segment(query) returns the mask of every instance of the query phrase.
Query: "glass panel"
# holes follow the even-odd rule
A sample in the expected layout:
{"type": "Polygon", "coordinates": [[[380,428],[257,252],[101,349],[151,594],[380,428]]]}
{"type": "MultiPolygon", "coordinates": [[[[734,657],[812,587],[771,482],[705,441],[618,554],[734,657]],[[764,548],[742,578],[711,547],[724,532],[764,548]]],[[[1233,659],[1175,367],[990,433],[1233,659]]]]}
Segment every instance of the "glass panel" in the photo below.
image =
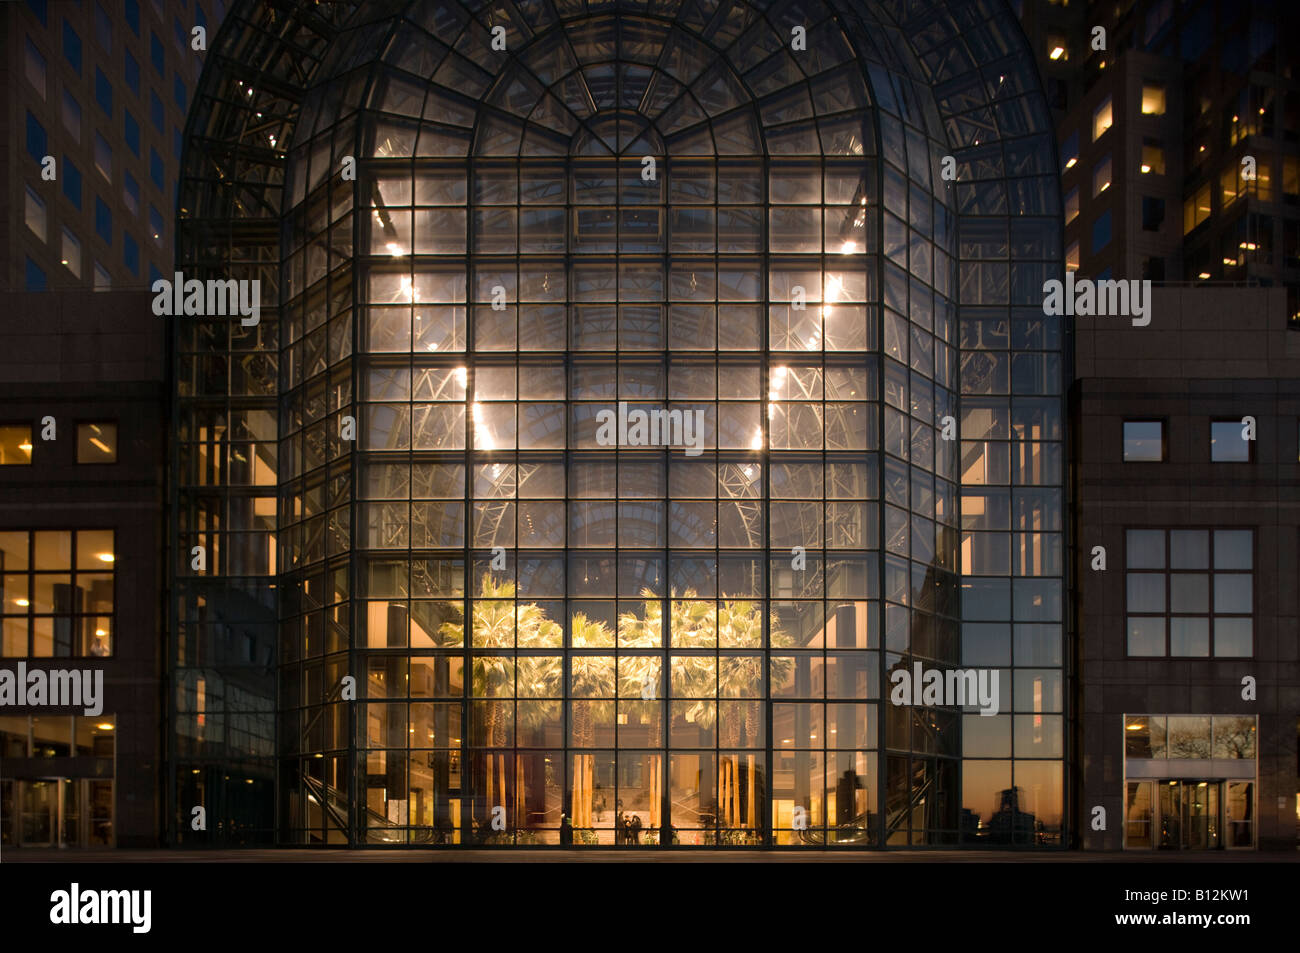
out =
{"type": "Polygon", "coordinates": [[[1127,790],[1126,804],[1124,846],[1128,848],[1152,848],[1152,792],[1153,782],[1128,782],[1126,786],[1127,790]]]}

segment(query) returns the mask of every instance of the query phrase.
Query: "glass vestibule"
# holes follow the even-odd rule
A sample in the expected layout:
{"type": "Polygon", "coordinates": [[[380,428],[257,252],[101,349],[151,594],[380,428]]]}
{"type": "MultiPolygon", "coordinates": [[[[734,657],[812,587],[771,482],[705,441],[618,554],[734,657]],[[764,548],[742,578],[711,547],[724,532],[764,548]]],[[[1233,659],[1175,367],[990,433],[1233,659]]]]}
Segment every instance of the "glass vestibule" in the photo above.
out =
{"type": "Polygon", "coordinates": [[[1124,846],[1129,849],[1203,850],[1225,848],[1249,848],[1254,846],[1254,782],[1242,780],[1198,779],[1162,779],[1154,780],[1128,781],[1126,785],[1124,846]]]}

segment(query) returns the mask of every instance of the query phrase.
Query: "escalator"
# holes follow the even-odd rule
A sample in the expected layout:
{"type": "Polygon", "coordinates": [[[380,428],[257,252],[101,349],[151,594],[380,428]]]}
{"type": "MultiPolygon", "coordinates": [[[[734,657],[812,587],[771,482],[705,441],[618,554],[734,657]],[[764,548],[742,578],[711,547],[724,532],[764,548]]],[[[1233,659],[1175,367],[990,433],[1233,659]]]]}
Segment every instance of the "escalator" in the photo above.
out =
{"type": "MultiPolygon", "coordinates": [[[[366,843],[419,844],[443,843],[446,832],[437,832],[433,829],[399,826],[381,814],[367,807],[365,811],[366,843]]],[[[337,788],[304,774],[302,780],[306,796],[322,809],[332,827],[345,833],[349,830],[347,820],[349,803],[346,794],[337,788]]]]}

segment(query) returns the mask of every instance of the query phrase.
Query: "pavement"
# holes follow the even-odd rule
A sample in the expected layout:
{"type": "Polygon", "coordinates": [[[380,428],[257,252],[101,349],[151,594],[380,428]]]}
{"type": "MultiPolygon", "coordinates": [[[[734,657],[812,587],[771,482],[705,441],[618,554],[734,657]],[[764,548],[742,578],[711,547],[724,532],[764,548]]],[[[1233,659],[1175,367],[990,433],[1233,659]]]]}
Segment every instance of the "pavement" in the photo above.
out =
{"type": "Polygon", "coordinates": [[[1144,851],[1140,852],[892,850],[827,851],[798,849],[775,851],[673,849],[626,850],[522,849],[325,849],[269,848],[193,850],[142,849],[9,849],[0,852],[0,863],[418,863],[669,863],[696,862],[715,863],[798,862],[879,864],[1000,863],[1063,864],[1085,863],[1171,863],[1207,864],[1300,863],[1300,850],[1278,851],[1144,851]]]}

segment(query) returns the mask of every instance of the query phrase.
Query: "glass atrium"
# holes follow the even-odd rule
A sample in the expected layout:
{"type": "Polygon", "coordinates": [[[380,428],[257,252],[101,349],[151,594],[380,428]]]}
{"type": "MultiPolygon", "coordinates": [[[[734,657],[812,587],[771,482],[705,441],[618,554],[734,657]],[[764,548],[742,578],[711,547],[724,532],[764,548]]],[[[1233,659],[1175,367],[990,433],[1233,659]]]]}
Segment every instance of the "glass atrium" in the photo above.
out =
{"type": "Polygon", "coordinates": [[[187,131],[177,256],[186,277],[260,280],[259,324],[218,316],[176,318],[170,646],[173,840],[190,844],[189,805],[206,803],[216,842],[343,845],[786,846],[1062,845],[1065,802],[1062,407],[1065,328],[1040,308],[1043,280],[1061,275],[1060,198],[1051,125],[1019,27],[1004,5],[984,2],[438,2],[235,6],[213,44],[187,131]],[[889,704],[890,672],[914,665],[998,669],[1000,712],[889,704]],[[669,410],[703,423],[693,447],[667,426],[657,440],[602,436],[602,415],[669,410]]]}

